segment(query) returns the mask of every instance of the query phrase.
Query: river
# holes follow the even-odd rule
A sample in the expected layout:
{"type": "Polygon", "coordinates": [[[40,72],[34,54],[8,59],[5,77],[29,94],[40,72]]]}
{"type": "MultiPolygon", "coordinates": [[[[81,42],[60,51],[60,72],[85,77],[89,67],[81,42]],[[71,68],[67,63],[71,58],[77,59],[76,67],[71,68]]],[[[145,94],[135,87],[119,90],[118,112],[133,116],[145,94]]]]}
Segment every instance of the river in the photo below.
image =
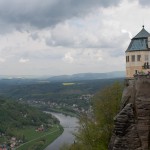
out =
{"type": "Polygon", "coordinates": [[[45,150],[59,150],[59,149],[64,143],[71,144],[73,143],[75,138],[72,133],[76,131],[77,129],[78,123],[78,119],[75,117],[68,116],[58,113],[50,113],[53,115],[57,118],[59,119],[60,123],[63,127],[64,128],[64,132],[54,141],[48,146],[47,146],[45,150]]]}

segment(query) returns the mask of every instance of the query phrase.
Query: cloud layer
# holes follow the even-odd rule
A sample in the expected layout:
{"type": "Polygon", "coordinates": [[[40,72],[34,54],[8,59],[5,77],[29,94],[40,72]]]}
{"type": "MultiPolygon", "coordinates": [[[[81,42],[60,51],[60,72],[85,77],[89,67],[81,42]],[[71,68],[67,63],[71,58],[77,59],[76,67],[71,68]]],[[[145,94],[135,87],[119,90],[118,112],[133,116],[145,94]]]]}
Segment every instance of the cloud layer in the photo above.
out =
{"type": "Polygon", "coordinates": [[[145,6],[150,5],[150,1],[148,0],[139,0],[139,3],[145,6]]]}
{"type": "Polygon", "coordinates": [[[64,0],[66,1],[58,0],[44,0],[44,2],[41,2],[41,0],[34,0],[30,1],[24,0],[4,0],[0,0],[0,23],[3,25],[8,26],[8,28],[12,28],[11,27],[10,25],[14,26],[16,29],[21,30],[26,27],[28,27],[28,26],[41,28],[54,26],[59,23],[69,19],[73,17],[81,17],[86,15],[91,12],[100,7],[106,7],[116,5],[118,4],[120,0],[93,0],[95,1],[87,0],[64,0]]]}
{"type": "Polygon", "coordinates": [[[145,21],[145,27],[150,33],[150,22],[149,18],[150,14],[150,2],[145,0],[99,0],[53,0],[45,0],[41,2],[41,0],[34,0],[30,1],[24,0],[0,0],[0,70],[1,74],[15,74],[19,75],[23,74],[27,75],[31,74],[38,75],[47,75],[70,74],[82,72],[106,72],[120,70],[125,70],[125,51],[128,46],[130,39],[140,31],[143,24],[145,21]]]}

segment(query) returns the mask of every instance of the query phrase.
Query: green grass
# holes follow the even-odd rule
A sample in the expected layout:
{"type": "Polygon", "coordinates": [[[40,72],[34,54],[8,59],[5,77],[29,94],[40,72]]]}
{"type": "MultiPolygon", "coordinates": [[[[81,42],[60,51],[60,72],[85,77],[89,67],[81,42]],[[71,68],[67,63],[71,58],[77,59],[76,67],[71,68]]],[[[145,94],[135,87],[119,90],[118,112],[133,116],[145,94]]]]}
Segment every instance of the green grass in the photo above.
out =
{"type": "Polygon", "coordinates": [[[2,143],[8,140],[7,139],[6,137],[5,137],[0,137],[0,143],[2,143]]]}
{"type": "Polygon", "coordinates": [[[61,83],[65,86],[70,86],[76,84],[74,83],[61,83]]]}
{"type": "Polygon", "coordinates": [[[57,125],[53,126],[55,127],[50,128],[46,131],[42,132],[36,132],[34,127],[29,127],[21,129],[13,129],[13,133],[12,131],[13,135],[19,135],[17,136],[21,135],[20,136],[24,135],[26,140],[28,141],[31,140],[36,137],[42,136],[48,133],[49,132],[53,131],[57,129],[57,125]]]}
{"type": "Polygon", "coordinates": [[[52,129],[46,132],[32,132],[32,130],[30,130],[30,129],[26,131],[24,129],[23,133],[25,133],[26,137],[28,140],[28,142],[24,143],[17,148],[15,149],[18,150],[42,150],[52,142],[61,134],[62,134],[63,130],[64,129],[57,127],[59,126],[54,126],[52,129]]]}

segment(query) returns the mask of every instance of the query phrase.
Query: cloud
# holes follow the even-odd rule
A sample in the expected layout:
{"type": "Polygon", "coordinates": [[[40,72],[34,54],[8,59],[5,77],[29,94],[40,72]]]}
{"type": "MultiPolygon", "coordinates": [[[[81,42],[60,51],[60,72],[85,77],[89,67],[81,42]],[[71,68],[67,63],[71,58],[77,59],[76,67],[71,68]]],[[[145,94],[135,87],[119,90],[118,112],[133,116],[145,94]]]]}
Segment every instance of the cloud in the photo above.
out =
{"type": "Polygon", "coordinates": [[[71,53],[69,52],[67,53],[66,53],[63,59],[65,61],[71,63],[73,63],[74,59],[71,55],[71,53]]]}
{"type": "Polygon", "coordinates": [[[24,0],[0,0],[0,24],[5,27],[4,28],[8,27],[9,29],[12,27],[16,28],[16,29],[21,31],[29,27],[34,27],[41,28],[50,27],[54,26],[59,23],[74,17],[81,17],[86,15],[97,8],[102,7],[107,7],[116,5],[121,1],[119,0],[93,0],[95,1],[87,0],[63,0],[65,1],[59,0],[44,0],[44,2],[41,2],[41,0],[34,0],[30,1],[24,0]]]}
{"type": "Polygon", "coordinates": [[[128,31],[124,29],[122,29],[121,32],[123,33],[127,33],[130,39],[132,39],[133,36],[132,36],[131,32],[128,31]]]}
{"type": "Polygon", "coordinates": [[[37,32],[35,33],[31,33],[30,36],[33,40],[36,40],[40,38],[37,32]]]}
{"type": "Polygon", "coordinates": [[[69,63],[73,65],[77,65],[86,66],[87,64],[90,65],[88,64],[92,65],[91,64],[93,65],[99,62],[103,61],[106,55],[106,52],[103,52],[103,50],[101,50],[89,48],[87,49],[86,47],[85,49],[79,48],[73,49],[72,47],[71,51],[69,48],[68,52],[66,52],[62,60],[67,63],[69,63]]]}
{"type": "Polygon", "coordinates": [[[150,5],[150,1],[148,0],[138,0],[140,4],[145,6],[150,5]]]}
{"type": "MultiPolygon", "coordinates": [[[[47,45],[51,47],[57,47],[78,48],[85,48],[102,49],[106,49],[110,52],[117,56],[118,50],[121,51],[118,49],[123,49],[121,44],[119,43],[125,43],[126,40],[129,39],[129,32],[125,34],[121,34],[125,32],[125,30],[121,31],[121,27],[118,22],[111,20],[111,18],[99,21],[99,15],[95,15],[100,13],[101,12],[97,11],[89,17],[85,19],[79,20],[81,19],[76,19],[71,21],[67,21],[63,23],[57,25],[49,31],[49,35],[45,39],[47,45]],[[77,24],[78,25],[73,24],[74,21],[76,21],[80,24],[82,24],[82,26],[77,24]]],[[[122,54],[122,52],[120,53],[118,54],[122,54]]]]}
{"type": "Polygon", "coordinates": [[[3,63],[6,61],[4,58],[0,58],[0,62],[3,63]]]}
{"type": "Polygon", "coordinates": [[[19,62],[21,63],[25,63],[29,62],[29,59],[21,58],[20,58],[19,62]]]}

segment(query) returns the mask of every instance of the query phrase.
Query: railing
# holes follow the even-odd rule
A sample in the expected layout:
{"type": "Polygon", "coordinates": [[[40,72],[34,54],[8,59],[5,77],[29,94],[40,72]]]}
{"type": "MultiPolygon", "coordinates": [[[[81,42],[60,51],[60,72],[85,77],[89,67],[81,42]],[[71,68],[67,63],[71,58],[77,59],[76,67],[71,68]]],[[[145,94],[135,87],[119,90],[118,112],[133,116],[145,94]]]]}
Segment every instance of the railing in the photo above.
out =
{"type": "Polygon", "coordinates": [[[140,78],[149,78],[150,80],[150,73],[149,72],[146,74],[147,73],[143,73],[139,74],[141,73],[135,74],[134,73],[134,77],[135,79],[140,78]]]}
{"type": "Polygon", "coordinates": [[[144,65],[143,64],[142,69],[150,69],[150,65],[144,65]]]}

